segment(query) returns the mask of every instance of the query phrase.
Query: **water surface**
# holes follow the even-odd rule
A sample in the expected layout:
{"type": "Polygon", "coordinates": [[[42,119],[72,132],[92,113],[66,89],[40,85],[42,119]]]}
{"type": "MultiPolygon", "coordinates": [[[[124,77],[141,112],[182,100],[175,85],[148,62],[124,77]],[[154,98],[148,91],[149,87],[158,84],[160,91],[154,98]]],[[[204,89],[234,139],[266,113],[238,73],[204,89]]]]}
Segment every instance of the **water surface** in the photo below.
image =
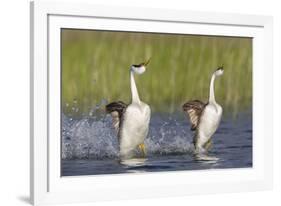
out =
{"type": "Polygon", "coordinates": [[[199,161],[194,157],[192,141],[193,133],[187,120],[182,114],[169,115],[167,114],[153,114],[151,121],[149,135],[145,142],[147,151],[147,155],[145,159],[136,151],[136,158],[125,161],[120,161],[118,157],[118,143],[115,132],[111,124],[111,117],[107,115],[100,117],[90,117],[79,119],[73,119],[64,115],[62,117],[62,176],[88,175],[151,172],[206,169],[229,168],[243,168],[252,167],[252,117],[250,112],[239,113],[238,118],[234,118],[224,116],[218,130],[213,137],[213,146],[209,153],[209,156],[217,158],[217,160],[209,161],[199,161]]]}

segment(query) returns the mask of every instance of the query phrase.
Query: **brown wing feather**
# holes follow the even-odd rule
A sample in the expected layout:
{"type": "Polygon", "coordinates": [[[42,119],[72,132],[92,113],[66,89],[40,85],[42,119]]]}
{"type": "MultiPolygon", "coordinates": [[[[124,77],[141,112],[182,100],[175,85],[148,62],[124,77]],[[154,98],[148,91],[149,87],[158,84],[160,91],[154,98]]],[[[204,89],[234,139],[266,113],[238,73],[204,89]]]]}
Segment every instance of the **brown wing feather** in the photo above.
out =
{"type": "Polygon", "coordinates": [[[122,117],[123,119],[123,115],[126,110],[127,106],[128,105],[121,101],[116,101],[118,102],[113,102],[107,105],[106,106],[106,112],[111,114],[112,120],[113,120],[112,122],[114,127],[118,134],[120,128],[122,117]]]}
{"type": "Polygon", "coordinates": [[[201,114],[206,105],[205,103],[204,103],[199,100],[193,100],[188,102],[187,102],[183,105],[183,109],[186,114],[189,118],[191,123],[191,130],[195,130],[197,127],[199,123],[200,117],[201,114]]]}

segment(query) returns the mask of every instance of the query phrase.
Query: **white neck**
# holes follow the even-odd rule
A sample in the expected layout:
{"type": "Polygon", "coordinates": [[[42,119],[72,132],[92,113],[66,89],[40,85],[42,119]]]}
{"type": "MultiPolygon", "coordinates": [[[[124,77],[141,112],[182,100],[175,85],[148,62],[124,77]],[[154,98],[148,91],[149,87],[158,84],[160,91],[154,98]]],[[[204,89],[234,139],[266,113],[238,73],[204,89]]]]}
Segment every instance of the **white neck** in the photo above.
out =
{"type": "Polygon", "coordinates": [[[214,92],[214,83],[216,76],[217,75],[213,74],[211,79],[210,86],[209,98],[209,102],[212,103],[216,104],[216,102],[214,92]]]}
{"type": "Polygon", "coordinates": [[[132,103],[135,103],[140,104],[140,101],[136,85],[134,77],[134,75],[133,71],[130,71],[130,79],[131,91],[132,99],[132,103]]]}

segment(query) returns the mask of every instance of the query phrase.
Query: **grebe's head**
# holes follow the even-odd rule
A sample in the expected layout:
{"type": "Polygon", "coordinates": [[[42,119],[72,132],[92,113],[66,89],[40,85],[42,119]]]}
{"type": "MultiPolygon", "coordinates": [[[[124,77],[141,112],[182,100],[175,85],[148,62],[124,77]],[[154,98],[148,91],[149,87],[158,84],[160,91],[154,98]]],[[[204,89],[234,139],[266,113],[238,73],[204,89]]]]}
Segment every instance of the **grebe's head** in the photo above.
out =
{"type": "Polygon", "coordinates": [[[221,76],[222,75],[224,71],[223,66],[219,67],[215,72],[216,77],[217,76],[221,76]]]}
{"type": "Polygon", "coordinates": [[[146,71],[146,67],[150,61],[150,60],[149,58],[146,62],[138,64],[135,64],[131,66],[131,71],[132,71],[137,74],[141,74],[145,72],[146,71]]]}

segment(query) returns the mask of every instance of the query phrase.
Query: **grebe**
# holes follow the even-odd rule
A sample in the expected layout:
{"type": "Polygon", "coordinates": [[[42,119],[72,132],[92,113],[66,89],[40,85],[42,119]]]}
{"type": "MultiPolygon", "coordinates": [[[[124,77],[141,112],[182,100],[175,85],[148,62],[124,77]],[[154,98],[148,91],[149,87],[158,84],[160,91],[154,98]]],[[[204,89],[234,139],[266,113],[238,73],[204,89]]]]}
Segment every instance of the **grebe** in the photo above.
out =
{"type": "Polygon", "coordinates": [[[212,75],[210,85],[209,100],[206,104],[199,100],[194,100],[187,102],[183,105],[183,109],[189,118],[191,125],[191,130],[195,130],[194,140],[193,141],[195,149],[195,153],[203,154],[207,152],[211,146],[212,143],[211,138],[216,131],[220,123],[222,115],[223,110],[221,106],[217,103],[215,99],[214,88],[214,84],[216,77],[220,76],[224,73],[223,67],[219,67],[212,75]]]}
{"type": "Polygon", "coordinates": [[[107,105],[106,106],[106,111],[111,114],[113,121],[113,125],[117,133],[119,143],[120,155],[121,159],[130,159],[133,155],[133,151],[138,147],[145,157],[145,148],[144,141],[148,134],[151,111],[149,105],[148,105],[140,100],[134,77],[134,74],[143,74],[146,70],[146,65],[149,63],[150,59],[143,63],[136,65],[132,65],[130,69],[130,81],[132,100],[131,104],[128,105],[121,101],[113,102],[107,105]]]}

